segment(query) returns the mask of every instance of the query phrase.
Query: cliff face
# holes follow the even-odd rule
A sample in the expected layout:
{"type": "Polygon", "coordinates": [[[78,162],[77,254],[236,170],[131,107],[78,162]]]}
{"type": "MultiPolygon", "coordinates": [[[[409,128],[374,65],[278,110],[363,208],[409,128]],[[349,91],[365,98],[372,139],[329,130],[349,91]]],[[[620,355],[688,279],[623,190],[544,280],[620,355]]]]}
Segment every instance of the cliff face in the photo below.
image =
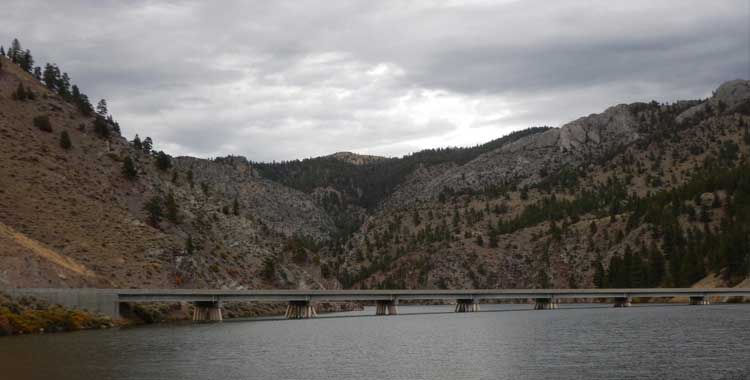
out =
{"type": "MultiPolygon", "coordinates": [[[[534,130],[474,148],[422,152],[398,160],[345,153],[272,167],[251,163],[239,156],[208,160],[186,157],[170,158],[168,167],[157,167],[158,155],[142,150],[116,133],[104,139],[93,130],[94,117],[88,117],[2,57],[0,87],[0,286],[199,287],[257,288],[378,287],[465,287],[592,286],[599,262],[607,269],[612,258],[650,246],[666,255],[661,224],[645,222],[633,226],[634,200],[674,189],[695,179],[706,167],[731,168],[747,162],[747,131],[750,93],[748,81],[725,82],[710,99],[665,105],[642,103],[619,105],[555,128],[534,130]],[[13,100],[12,93],[21,83],[37,95],[34,100],[13,100]],[[34,117],[48,115],[52,133],[34,127],[34,117]],[[138,175],[131,180],[122,174],[127,159],[133,161],[138,175]],[[63,130],[72,138],[72,149],[63,149],[59,143],[63,130]],[[147,209],[155,203],[161,207],[161,220],[155,220],[147,209]]],[[[678,222],[684,230],[695,227],[721,229],[722,220],[732,212],[718,207],[707,209],[701,223],[679,213],[678,222]]],[[[730,202],[733,195],[718,188],[684,203],[702,212],[705,203],[730,202]]]]}

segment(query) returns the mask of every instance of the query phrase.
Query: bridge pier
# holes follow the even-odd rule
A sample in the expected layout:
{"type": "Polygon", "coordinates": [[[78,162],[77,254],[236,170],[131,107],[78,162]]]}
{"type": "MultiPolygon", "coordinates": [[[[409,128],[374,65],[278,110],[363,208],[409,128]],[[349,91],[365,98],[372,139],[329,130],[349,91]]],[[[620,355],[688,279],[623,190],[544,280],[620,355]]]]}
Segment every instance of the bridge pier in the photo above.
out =
{"type": "Polygon", "coordinates": [[[534,309],[537,310],[547,310],[558,309],[559,305],[559,301],[553,298],[535,298],[535,305],[534,309]]]}
{"type": "Polygon", "coordinates": [[[710,302],[707,296],[689,296],[690,300],[689,304],[692,305],[710,305],[710,302]]]}
{"type": "Polygon", "coordinates": [[[630,297],[615,297],[614,302],[614,308],[631,307],[632,305],[632,301],[630,297]]]}
{"type": "Polygon", "coordinates": [[[376,300],[376,315],[380,316],[381,315],[399,315],[398,308],[398,300],[376,300]]]}
{"type": "Polygon", "coordinates": [[[222,306],[221,301],[199,301],[194,303],[193,321],[219,321],[219,322],[223,320],[222,311],[222,306]]]}
{"type": "Polygon", "coordinates": [[[479,302],[475,299],[457,299],[456,307],[455,308],[455,312],[476,312],[480,311],[479,302]]]}
{"type": "Polygon", "coordinates": [[[285,314],[285,318],[290,319],[305,319],[317,317],[317,313],[313,304],[309,301],[289,301],[285,314]]]}

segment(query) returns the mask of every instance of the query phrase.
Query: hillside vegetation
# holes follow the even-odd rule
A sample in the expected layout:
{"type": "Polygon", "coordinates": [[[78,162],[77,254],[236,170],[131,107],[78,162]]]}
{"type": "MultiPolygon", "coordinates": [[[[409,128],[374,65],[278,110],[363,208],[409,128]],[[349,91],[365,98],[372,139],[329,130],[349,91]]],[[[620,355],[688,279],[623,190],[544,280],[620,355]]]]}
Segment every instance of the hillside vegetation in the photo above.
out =
{"type": "Polygon", "coordinates": [[[231,156],[211,160],[174,156],[155,150],[151,137],[126,139],[104,100],[93,107],[84,93],[53,63],[35,69],[30,52],[18,46],[0,59],[0,286],[77,287],[369,288],[486,288],[692,286],[709,277],[729,286],[745,281],[750,271],[750,81],[738,80],[722,84],[709,99],[662,104],[654,102],[617,105],[558,127],[533,127],[475,147],[431,149],[394,159],[340,152],[329,156],[275,163],[262,163],[231,156]]]}

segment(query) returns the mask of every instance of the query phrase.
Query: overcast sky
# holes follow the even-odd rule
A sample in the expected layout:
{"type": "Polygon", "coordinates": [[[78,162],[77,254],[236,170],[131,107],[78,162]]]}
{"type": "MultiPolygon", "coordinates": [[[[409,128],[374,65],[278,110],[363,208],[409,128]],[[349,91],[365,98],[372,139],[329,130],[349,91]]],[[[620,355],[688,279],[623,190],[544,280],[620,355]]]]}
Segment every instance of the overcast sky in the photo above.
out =
{"type": "Polygon", "coordinates": [[[55,61],[94,100],[106,98],[126,137],[151,136],[157,148],[174,155],[212,157],[233,154],[264,161],[311,157],[341,151],[394,156],[429,147],[474,145],[534,125],[555,126],[618,103],[707,97],[722,81],[750,77],[750,12],[747,0],[676,1],[372,1],[119,1],[3,0],[0,37],[5,48],[16,35],[40,64],[55,61]]]}

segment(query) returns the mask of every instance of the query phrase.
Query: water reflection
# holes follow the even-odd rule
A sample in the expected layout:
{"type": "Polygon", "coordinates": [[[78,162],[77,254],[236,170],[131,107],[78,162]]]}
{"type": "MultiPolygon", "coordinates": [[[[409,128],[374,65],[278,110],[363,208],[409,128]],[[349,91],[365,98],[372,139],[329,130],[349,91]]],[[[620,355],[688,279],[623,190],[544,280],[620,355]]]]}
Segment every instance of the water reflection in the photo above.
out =
{"type": "Polygon", "coordinates": [[[636,306],[625,309],[616,309],[603,305],[575,305],[549,311],[530,311],[528,305],[482,305],[483,311],[476,313],[453,313],[450,306],[400,306],[400,316],[375,317],[372,307],[360,312],[325,315],[313,320],[288,320],[270,319],[210,324],[183,324],[0,339],[0,367],[4,378],[15,379],[322,379],[337,378],[424,379],[545,379],[616,378],[623,379],[750,378],[750,305],[672,306],[636,306]]]}

